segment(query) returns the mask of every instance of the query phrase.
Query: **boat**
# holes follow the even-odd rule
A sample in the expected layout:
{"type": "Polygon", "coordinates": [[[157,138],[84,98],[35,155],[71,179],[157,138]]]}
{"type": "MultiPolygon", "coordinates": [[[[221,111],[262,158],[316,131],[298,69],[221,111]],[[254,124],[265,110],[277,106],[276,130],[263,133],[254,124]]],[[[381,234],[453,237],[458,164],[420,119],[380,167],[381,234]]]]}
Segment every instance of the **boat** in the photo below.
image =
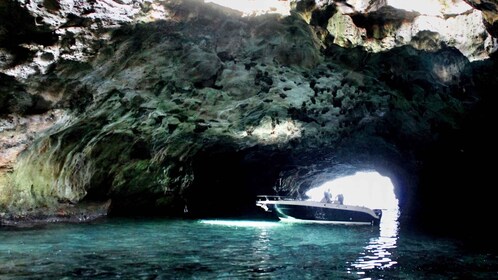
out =
{"type": "Polygon", "coordinates": [[[298,200],[286,197],[269,195],[258,195],[256,205],[268,212],[276,214],[281,221],[286,222],[318,223],[329,224],[358,225],[379,225],[382,215],[382,209],[371,209],[363,206],[345,205],[340,200],[330,201],[320,201],[298,200]]]}

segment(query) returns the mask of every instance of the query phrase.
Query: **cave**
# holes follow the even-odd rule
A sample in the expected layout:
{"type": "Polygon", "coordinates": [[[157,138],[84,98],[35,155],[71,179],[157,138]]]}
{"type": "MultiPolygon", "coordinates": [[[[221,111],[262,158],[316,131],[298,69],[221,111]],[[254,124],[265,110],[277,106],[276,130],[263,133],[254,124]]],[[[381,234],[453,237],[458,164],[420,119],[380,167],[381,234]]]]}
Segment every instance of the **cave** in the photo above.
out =
{"type": "Polygon", "coordinates": [[[258,195],[280,196],[300,200],[309,199],[308,192],[331,181],[370,171],[391,182],[397,208],[396,227],[405,232],[427,233],[460,240],[471,248],[498,249],[495,226],[493,152],[498,139],[494,134],[498,60],[497,19],[498,5],[493,1],[428,1],[424,7],[401,1],[259,1],[243,6],[242,2],[217,0],[139,1],[83,1],[75,6],[62,1],[6,1],[0,3],[0,176],[0,228],[65,223],[93,222],[103,217],[142,219],[272,221],[279,220],[256,205],[258,195]]]}
{"type": "MultiPolygon", "coordinates": [[[[52,64],[39,75],[32,75],[33,82],[16,82],[12,64],[3,64],[3,110],[7,119],[13,114],[38,115],[50,114],[55,122],[53,110],[73,112],[73,125],[54,126],[48,141],[35,133],[31,138],[34,144],[25,146],[16,163],[18,167],[5,165],[6,171],[15,173],[13,185],[30,183],[36,189],[40,181],[31,165],[35,162],[46,167],[41,177],[48,182],[55,182],[56,192],[42,186],[29,208],[55,201],[85,202],[113,200],[109,215],[125,215],[142,213],[171,216],[180,215],[185,204],[193,216],[250,216],[255,214],[254,199],[258,194],[302,196],[311,188],[327,180],[349,175],[361,170],[375,170],[391,179],[400,200],[401,216],[411,224],[425,224],[457,227],[461,219],[449,213],[465,199],[467,223],[480,222],[480,218],[469,218],[478,213],[484,222],[491,215],[487,183],[491,173],[481,158],[494,140],[489,131],[492,119],[491,105],[496,100],[488,83],[495,84],[494,72],[495,58],[493,52],[484,60],[474,58],[486,54],[486,50],[445,43],[433,32],[431,42],[422,41],[420,31],[410,41],[379,52],[366,41],[363,49],[339,42],[332,19],[343,11],[344,6],[328,6],[312,2],[295,6],[293,13],[281,19],[275,16],[243,17],[216,4],[209,4],[205,13],[199,13],[196,0],[164,4],[184,25],[164,20],[127,24],[112,31],[107,45],[94,45],[85,60],[58,59],[49,51],[40,54],[52,64]],[[120,81],[120,86],[110,85],[94,87],[98,75],[120,81]],[[149,61],[147,52],[159,52],[166,49],[175,60],[167,58],[149,61]],[[472,185],[484,197],[486,204],[470,198],[465,190],[472,185]],[[203,34],[214,34],[218,50],[211,54],[211,45],[203,41],[203,34]],[[35,98],[46,101],[42,110],[29,111],[35,98]],[[261,47],[253,47],[252,42],[233,44],[232,40],[255,40],[261,47]],[[168,65],[175,65],[162,73],[156,70],[168,65]],[[138,193],[144,197],[136,201],[129,196],[138,193]],[[274,38],[270,26],[282,36],[274,38]],[[150,180],[130,177],[142,176],[144,171],[150,180]],[[321,38],[323,32],[330,32],[328,36],[321,38]],[[121,58],[121,63],[108,63],[121,58]]],[[[417,20],[418,13],[406,13],[396,7],[385,6],[372,13],[353,13],[350,25],[371,37],[378,25],[384,26],[380,37],[368,40],[381,40],[417,20]]],[[[13,19],[29,17],[29,9],[10,2],[5,8],[16,7],[13,19]]],[[[25,26],[26,32],[38,32],[36,36],[52,40],[51,35],[43,36],[50,26],[25,26]]],[[[20,44],[28,39],[14,34],[10,22],[5,27],[20,44]]]]}

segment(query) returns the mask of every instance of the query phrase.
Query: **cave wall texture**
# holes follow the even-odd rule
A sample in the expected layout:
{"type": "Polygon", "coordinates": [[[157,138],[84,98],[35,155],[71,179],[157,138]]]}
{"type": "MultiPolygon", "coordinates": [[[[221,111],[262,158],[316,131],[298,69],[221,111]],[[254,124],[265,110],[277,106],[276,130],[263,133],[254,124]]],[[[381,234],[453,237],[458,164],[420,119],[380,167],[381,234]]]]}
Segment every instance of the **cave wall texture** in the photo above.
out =
{"type": "Polygon", "coordinates": [[[477,215],[474,223],[494,218],[491,180],[493,172],[485,160],[491,160],[496,141],[494,135],[497,79],[496,71],[497,1],[436,1],[438,13],[427,14],[392,7],[389,1],[293,1],[290,16],[269,14],[243,18],[240,12],[195,0],[161,1],[66,1],[58,0],[28,1],[0,0],[0,218],[5,221],[49,217],[70,218],[79,215],[89,216],[109,212],[115,214],[151,214],[179,216],[187,203],[191,213],[216,216],[240,215],[254,211],[254,195],[273,193],[297,196],[322,182],[360,170],[375,170],[390,177],[395,185],[404,218],[416,224],[461,226],[477,215]]]}

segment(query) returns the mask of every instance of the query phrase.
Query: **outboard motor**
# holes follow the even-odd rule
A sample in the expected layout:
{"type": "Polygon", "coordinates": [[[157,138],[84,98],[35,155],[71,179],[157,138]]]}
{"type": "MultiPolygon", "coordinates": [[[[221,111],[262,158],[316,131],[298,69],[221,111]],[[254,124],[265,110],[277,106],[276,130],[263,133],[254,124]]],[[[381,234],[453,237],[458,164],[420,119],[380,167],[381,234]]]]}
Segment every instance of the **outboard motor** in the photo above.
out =
{"type": "Polygon", "coordinates": [[[381,219],[382,215],[382,210],[380,209],[373,209],[374,213],[379,217],[379,221],[381,219]]]}
{"type": "Polygon", "coordinates": [[[380,225],[380,221],[382,217],[382,210],[380,209],[373,209],[373,212],[378,216],[378,220],[374,221],[374,224],[378,225],[379,223],[380,225]]]}

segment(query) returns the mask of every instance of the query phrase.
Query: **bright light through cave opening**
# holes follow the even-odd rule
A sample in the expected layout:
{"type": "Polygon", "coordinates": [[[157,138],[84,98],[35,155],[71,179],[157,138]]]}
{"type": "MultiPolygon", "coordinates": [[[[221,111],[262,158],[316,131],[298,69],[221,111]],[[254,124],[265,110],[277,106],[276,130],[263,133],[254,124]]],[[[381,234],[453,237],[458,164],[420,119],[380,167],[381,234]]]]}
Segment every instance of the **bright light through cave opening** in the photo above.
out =
{"type": "Polygon", "coordinates": [[[204,0],[205,3],[213,3],[236,10],[242,12],[244,16],[257,15],[272,13],[284,15],[290,15],[290,1],[286,0],[204,0]]]}
{"type": "Polygon", "coordinates": [[[358,172],[353,175],[342,177],[325,183],[315,188],[309,190],[306,194],[310,200],[319,201],[323,198],[325,191],[330,190],[333,198],[340,193],[344,196],[344,204],[352,205],[363,206],[373,209],[382,209],[383,213],[380,225],[381,237],[395,237],[398,231],[399,203],[394,191],[394,186],[389,178],[381,175],[377,172],[358,172]]]}
{"type": "Polygon", "coordinates": [[[306,194],[310,199],[308,200],[319,201],[323,198],[325,190],[329,189],[333,197],[339,194],[343,194],[344,198],[344,204],[362,206],[368,207],[374,209],[397,210],[398,206],[398,200],[395,195],[394,190],[394,186],[389,178],[381,175],[376,172],[358,172],[351,176],[342,177],[325,183],[318,187],[309,190],[306,194]]]}

